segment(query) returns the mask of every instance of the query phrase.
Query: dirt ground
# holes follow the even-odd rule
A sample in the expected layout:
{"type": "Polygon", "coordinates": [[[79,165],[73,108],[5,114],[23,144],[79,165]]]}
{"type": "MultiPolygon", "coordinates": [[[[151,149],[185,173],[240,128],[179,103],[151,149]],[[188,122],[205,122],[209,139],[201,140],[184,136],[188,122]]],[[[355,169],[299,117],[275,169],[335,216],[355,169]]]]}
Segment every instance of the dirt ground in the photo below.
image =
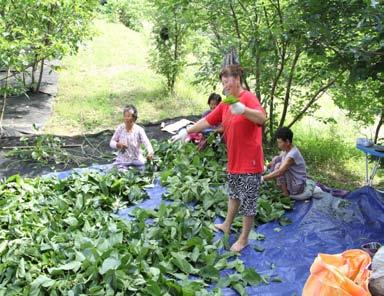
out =
{"type": "MultiPolygon", "coordinates": [[[[16,174],[27,177],[34,177],[53,172],[67,170],[77,167],[85,167],[94,164],[105,164],[113,162],[115,156],[112,149],[109,146],[109,142],[113,134],[114,130],[105,130],[95,134],[80,135],[71,137],[56,136],[64,146],[74,145],[75,147],[61,148],[73,157],[77,161],[72,161],[65,164],[62,163],[56,164],[54,162],[44,163],[38,161],[34,161],[31,157],[27,158],[21,158],[21,154],[10,156],[10,152],[14,150],[10,148],[24,146],[26,145],[21,141],[19,136],[5,137],[0,137],[0,180],[16,174]]],[[[143,125],[149,139],[155,139],[159,141],[169,139],[172,135],[166,132],[161,131],[160,122],[143,125]]],[[[28,139],[28,145],[33,146],[38,140],[39,136],[33,135],[25,135],[28,139]]],[[[177,121],[182,117],[176,118],[168,119],[162,121],[167,125],[177,121]]],[[[190,116],[184,118],[194,121],[200,118],[197,116],[190,116]]]]}

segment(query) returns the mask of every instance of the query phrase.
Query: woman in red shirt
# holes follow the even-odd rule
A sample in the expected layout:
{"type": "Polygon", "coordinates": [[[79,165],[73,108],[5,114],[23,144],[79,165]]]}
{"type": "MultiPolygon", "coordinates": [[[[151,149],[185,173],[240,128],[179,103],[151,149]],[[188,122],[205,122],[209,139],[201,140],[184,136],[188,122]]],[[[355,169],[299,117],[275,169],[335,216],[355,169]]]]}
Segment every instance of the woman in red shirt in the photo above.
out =
{"type": "Polygon", "coordinates": [[[256,211],[256,203],[259,193],[259,188],[261,181],[261,176],[264,166],[264,159],[262,147],[262,126],[266,120],[266,114],[255,95],[244,89],[242,84],[243,70],[239,65],[230,65],[222,70],[219,76],[223,86],[225,94],[238,98],[239,102],[231,105],[221,103],[207,116],[186,129],[182,129],[174,139],[184,140],[188,133],[198,132],[212,126],[220,124],[224,127],[224,136],[227,147],[228,161],[227,169],[228,175],[229,201],[227,215],[225,221],[221,224],[216,224],[215,227],[225,233],[230,233],[231,224],[239,210],[243,217],[243,226],[242,231],[238,239],[231,247],[231,251],[240,252],[243,248],[247,246],[249,234],[252,227],[256,211]]]}

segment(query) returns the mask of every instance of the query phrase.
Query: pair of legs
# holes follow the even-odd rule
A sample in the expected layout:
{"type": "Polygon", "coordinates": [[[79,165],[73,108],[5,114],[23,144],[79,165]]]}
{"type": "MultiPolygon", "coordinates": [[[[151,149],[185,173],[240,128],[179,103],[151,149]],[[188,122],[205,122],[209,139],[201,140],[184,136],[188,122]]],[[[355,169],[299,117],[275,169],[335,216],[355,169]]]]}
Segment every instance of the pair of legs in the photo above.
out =
{"type": "MultiPolygon", "coordinates": [[[[255,215],[252,216],[243,216],[243,220],[242,231],[237,241],[231,246],[230,250],[235,252],[239,252],[248,245],[248,240],[249,234],[252,228],[255,215]]],[[[231,198],[229,199],[227,215],[224,223],[220,224],[216,224],[215,227],[220,230],[229,235],[231,226],[235,217],[238,212],[240,205],[240,200],[231,198]]]]}
{"type": "Polygon", "coordinates": [[[237,241],[231,247],[230,251],[240,252],[243,248],[247,246],[249,234],[252,228],[256,211],[257,201],[259,194],[259,189],[261,178],[261,174],[251,173],[244,174],[228,174],[228,191],[229,197],[227,214],[224,223],[215,225],[216,228],[223,231],[224,233],[229,234],[231,226],[236,215],[239,211],[243,216],[243,223],[242,231],[237,241]]]}

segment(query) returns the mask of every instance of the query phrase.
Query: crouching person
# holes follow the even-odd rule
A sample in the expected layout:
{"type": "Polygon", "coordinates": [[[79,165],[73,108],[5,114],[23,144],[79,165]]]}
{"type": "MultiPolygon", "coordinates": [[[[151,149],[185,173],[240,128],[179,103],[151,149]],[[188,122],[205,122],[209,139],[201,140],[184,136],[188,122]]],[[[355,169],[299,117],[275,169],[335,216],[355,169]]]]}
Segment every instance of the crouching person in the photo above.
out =
{"type": "MultiPolygon", "coordinates": [[[[307,181],[307,176],[305,160],[297,147],[293,145],[293,133],[288,127],[282,127],[277,130],[275,135],[278,148],[282,151],[279,155],[274,157],[268,166],[271,172],[263,176],[261,181],[268,181],[273,179],[277,179],[277,185],[281,188],[283,195],[293,197],[302,195],[306,189],[307,181]]],[[[296,198],[299,199],[305,199],[311,196],[306,196],[303,198],[296,198]]]]}

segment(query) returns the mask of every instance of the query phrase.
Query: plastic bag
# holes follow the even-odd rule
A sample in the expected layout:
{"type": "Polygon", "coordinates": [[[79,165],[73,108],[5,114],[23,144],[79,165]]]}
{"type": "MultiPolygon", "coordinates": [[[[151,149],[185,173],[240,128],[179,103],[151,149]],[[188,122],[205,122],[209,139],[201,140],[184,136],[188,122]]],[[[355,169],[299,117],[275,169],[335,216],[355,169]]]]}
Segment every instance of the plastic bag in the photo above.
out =
{"type": "Polygon", "coordinates": [[[303,290],[303,296],[328,296],[332,295],[349,296],[367,296],[371,295],[368,289],[368,282],[370,274],[370,270],[368,268],[371,262],[371,259],[368,253],[358,249],[346,250],[341,254],[332,255],[326,254],[319,254],[315,260],[311,267],[311,274],[307,280],[303,290]]]}

